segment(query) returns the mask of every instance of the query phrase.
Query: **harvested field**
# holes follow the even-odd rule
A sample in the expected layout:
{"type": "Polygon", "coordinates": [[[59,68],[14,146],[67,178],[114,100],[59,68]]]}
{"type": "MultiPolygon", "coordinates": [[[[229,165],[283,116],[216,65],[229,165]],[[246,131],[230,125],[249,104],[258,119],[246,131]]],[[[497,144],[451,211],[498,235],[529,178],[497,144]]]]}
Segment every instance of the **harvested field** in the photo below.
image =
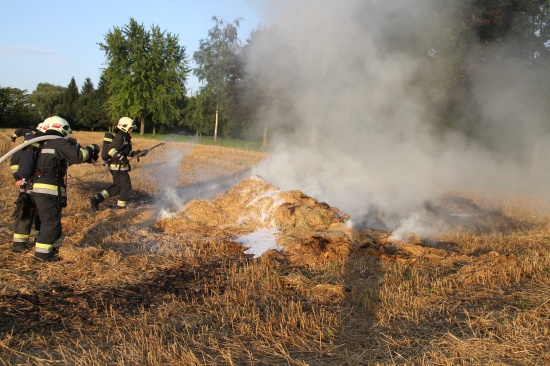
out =
{"type": "MultiPolygon", "coordinates": [[[[16,193],[7,163],[2,164],[0,239],[0,365],[371,365],[452,365],[462,364],[517,365],[541,365],[550,364],[550,217],[547,205],[531,197],[490,198],[476,194],[450,194],[428,205],[426,217],[444,230],[430,239],[404,233],[398,241],[388,231],[351,227],[347,214],[299,191],[284,191],[249,173],[249,168],[266,157],[263,153],[181,143],[169,143],[132,164],[133,201],[127,211],[113,210],[114,200],[103,203],[98,213],[89,213],[88,199],[111,183],[106,167],[85,164],[69,167],[68,204],[63,217],[64,239],[59,261],[40,263],[33,259],[32,249],[22,254],[11,253],[12,222],[10,218],[16,193]],[[268,238],[274,241],[263,251],[253,250],[268,238]],[[475,218],[475,225],[462,219],[466,216],[475,218]]],[[[82,145],[101,142],[102,133],[74,133],[82,145]]],[[[149,148],[158,142],[133,136],[134,148],[149,148]]],[[[14,146],[6,138],[0,138],[1,155],[14,146]]]]}

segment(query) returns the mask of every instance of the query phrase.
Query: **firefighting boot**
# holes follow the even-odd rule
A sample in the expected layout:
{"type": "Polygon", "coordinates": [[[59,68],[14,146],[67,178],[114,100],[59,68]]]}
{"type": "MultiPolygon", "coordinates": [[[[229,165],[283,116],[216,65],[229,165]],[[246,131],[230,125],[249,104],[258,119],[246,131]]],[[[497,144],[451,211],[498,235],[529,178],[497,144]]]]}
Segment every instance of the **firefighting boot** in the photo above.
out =
{"type": "Polygon", "coordinates": [[[55,255],[51,252],[49,253],[35,252],[34,254],[34,258],[41,261],[49,261],[55,255]]]}
{"type": "Polygon", "coordinates": [[[91,210],[94,212],[98,211],[99,207],[99,204],[109,197],[108,191],[104,190],[103,191],[97,194],[90,199],[91,210]]]}
{"type": "Polygon", "coordinates": [[[126,201],[118,200],[117,203],[116,208],[117,210],[126,209],[127,205],[127,202],[126,201]]]}
{"type": "Polygon", "coordinates": [[[20,242],[13,242],[12,248],[12,252],[16,253],[20,253],[24,252],[27,248],[26,247],[26,243],[20,242]]]}
{"type": "Polygon", "coordinates": [[[59,253],[59,248],[55,248],[51,251],[53,252],[45,253],[39,252],[35,252],[34,255],[35,260],[43,262],[56,262],[60,260],[59,253]]]}
{"type": "Polygon", "coordinates": [[[95,196],[90,199],[91,211],[94,212],[95,212],[99,210],[98,204],[99,206],[99,203],[96,197],[97,196],[95,196]]]}

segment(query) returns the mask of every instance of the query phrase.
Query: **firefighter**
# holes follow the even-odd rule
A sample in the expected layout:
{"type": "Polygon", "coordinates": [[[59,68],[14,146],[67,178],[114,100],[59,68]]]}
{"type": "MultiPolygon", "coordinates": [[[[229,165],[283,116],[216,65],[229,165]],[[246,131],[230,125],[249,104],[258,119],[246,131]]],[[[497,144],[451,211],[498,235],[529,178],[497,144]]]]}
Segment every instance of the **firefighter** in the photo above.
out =
{"type": "Polygon", "coordinates": [[[45,135],[51,135],[61,137],[43,142],[37,154],[22,154],[19,171],[22,179],[16,182],[17,189],[21,187],[25,180],[32,181],[31,194],[36,206],[36,210],[40,220],[40,230],[35,240],[35,257],[42,260],[49,260],[55,257],[62,243],[62,229],[61,222],[62,208],[66,206],[66,183],[65,179],[68,166],[73,164],[90,163],[95,164],[99,156],[99,145],[92,144],[82,148],[74,139],[66,139],[71,132],[69,123],[61,117],[56,116],[47,118],[44,122],[45,135]],[[36,161],[32,161],[33,157],[36,161]]]}
{"type": "MultiPolygon", "coordinates": [[[[11,141],[15,143],[18,137],[24,137],[28,134],[43,134],[42,127],[43,123],[39,123],[36,129],[28,127],[16,129],[10,137],[11,141]]],[[[19,161],[21,154],[21,149],[11,156],[10,161],[10,168],[15,175],[18,169],[19,161]]]]}
{"type": "MultiPolygon", "coordinates": [[[[16,205],[12,216],[14,220],[14,231],[12,249],[13,252],[20,253],[26,250],[32,227],[34,223],[35,232],[34,235],[36,237],[40,229],[40,221],[35,208],[34,201],[28,191],[29,184],[24,183],[19,190],[19,195],[15,203],[16,205]]],[[[16,182],[22,179],[19,172],[19,164],[22,154],[35,153],[40,147],[40,143],[35,143],[28,146],[12,155],[10,167],[12,169],[14,178],[16,182]]],[[[43,123],[40,123],[35,129],[31,128],[22,128],[15,130],[11,138],[14,143],[17,137],[24,136],[25,142],[43,135],[42,127],[43,123]]]]}
{"type": "Polygon", "coordinates": [[[105,189],[93,196],[90,200],[92,211],[97,211],[100,203],[111,197],[118,196],[116,208],[123,209],[127,207],[128,200],[130,199],[132,190],[131,180],[129,174],[131,167],[128,158],[137,156],[142,157],[147,155],[148,150],[132,150],[131,134],[133,129],[137,128],[132,119],[128,117],[121,117],[115,129],[115,135],[110,145],[106,155],[105,143],[103,154],[113,179],[113,183],[105,189]]]}

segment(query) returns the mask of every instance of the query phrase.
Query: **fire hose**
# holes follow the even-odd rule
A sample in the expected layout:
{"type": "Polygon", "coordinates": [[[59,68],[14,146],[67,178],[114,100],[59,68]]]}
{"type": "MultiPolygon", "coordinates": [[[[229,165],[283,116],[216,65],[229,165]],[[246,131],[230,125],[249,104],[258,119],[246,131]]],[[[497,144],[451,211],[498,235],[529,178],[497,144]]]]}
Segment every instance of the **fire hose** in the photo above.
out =
{"type": "Polygon", "coordinates": [[[45,135],[47,136],[42,136],[31,139],[20,144],[9,151],[0,158],[0,164],[4,162],[6,160],[12,155],[16,152],[36,142],[60,138],[64,138],[60,136],[50,135],[45,135]]]}
{"type": "Polygon", "coordinates": [[[143,150],[138,154],[132,157],[128,158],[128,160],[133,160],[131,159],[137,158],[137,161],[139,161],[139,157],[144,155],[148,153],[150,151],[161,146],[166,144],[166,142],[162,142],[158,144],[157,144],[152,147],[148,149],[143,150]]]}

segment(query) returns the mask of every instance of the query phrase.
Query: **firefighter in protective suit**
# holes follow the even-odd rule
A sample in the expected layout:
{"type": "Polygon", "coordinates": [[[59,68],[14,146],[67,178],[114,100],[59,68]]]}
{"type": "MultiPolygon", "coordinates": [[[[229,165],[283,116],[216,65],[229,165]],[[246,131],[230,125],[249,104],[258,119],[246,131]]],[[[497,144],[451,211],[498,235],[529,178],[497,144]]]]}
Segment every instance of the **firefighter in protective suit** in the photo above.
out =
{"type": "MultiPolygon", "coordinates": [[[[15,143],[18,137],[22,137],[26,140],[28,140],[27,135],[29,134],[36,135],[35,137],[39,136],[43,134],[42,126],[44,122],[40,122],[36,128],[32,128],[28,127],[16,129],[10,137],[10,140],[15,143]]],[[[11,156],[10,161],[10,168],[13,174],[17,172],[22,151],[20,150],[11,156]]]]}
{"type": "MultiPolygon", "coordinates": [[[[37,156],[32,154],[22,155],[19,170],[22,177],[33,181],[30,191],[35,203],[37,212],[41,223],[40,231],[35,239],[35,255],[38,259],[47,260],[55,256],[62,244],[62,229],[61,222],[62,208],[66,206],[66,183],[65,179],[68,166],[73,164],[90,163],[95,164],[99,156],[100,147],[94,143],[83,148],[73,139],[66,139],[71,132],[69,123],[61,117],[55,116],[47,118],[44,122],[45,135],[51,135],[61,137],[45,141],[40,148],[37,156]],[[21,171],[23,166],[35,166],[34,173],[21,171]],[[30,160],[36,159],[35,164],[30,160]]],[[[20,188],[22,180],[16,182],[16,186],[20,188]]]]}
{"type": "MultiPolygon", "coordinates": [[[[14,222],[14,230],[12,252],[20,253],[26,250],[33,224],[35,229],[35,238],[38,234],[40,229],[40,222],[33,199],[28,190],[33,181],[25,181],[25,184],[21,184],[19,191],[19,196],[15,202],[16,206],[12,215],[14,222]]],[[[23,179],[19,171],[19,165],[22,156],[28,154],[36,154],[41,146],[40,142],[35,142],[12,155],[10,166],[13,172],[13,176],[16,182],[23,179]]],[[[25,142],[43,135],[42,122],[34,129],[24,128],[16,130],[12,136],[14,142],[16,137],[24,136],[25,142]]],[[[34,167],[22,166],[21,172],[32,170],[33,171],[34,167]]],[[[24,164],[29,160],[23,159],[24,164]]],[[[31,176],[32,172],[26,175],[31,176]]]]}
{"type": "Polygon", "coordinates": [[[92,211],[97,211],[100,203],[111,197],[118,196],[116,209],[125,209],[131,196],[132,189],[131,180],[129,174],[131,167],[127,157],[143,157],[147,155],[148,150],[138,150],[134,151],[132,148],[131,135],[133,129],[137,128],[132,119],[128,117],[121,117],[114,132],[116,133],[110,144],[108,151],[105,151],[105,144],[102,158],[106,161],[113,180],[113,183],[105,189],[93,196],[90,200],[92,211]]]}

